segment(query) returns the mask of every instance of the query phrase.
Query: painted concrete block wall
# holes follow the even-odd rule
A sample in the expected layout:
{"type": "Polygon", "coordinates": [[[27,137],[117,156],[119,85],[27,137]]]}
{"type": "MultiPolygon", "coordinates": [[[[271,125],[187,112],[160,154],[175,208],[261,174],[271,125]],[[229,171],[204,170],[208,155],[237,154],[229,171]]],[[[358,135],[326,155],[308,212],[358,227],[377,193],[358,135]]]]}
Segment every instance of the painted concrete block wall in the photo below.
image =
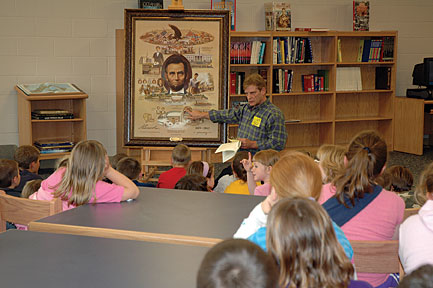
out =
{"type": "MultiPolygon", "coordinates": [[[[115,99],[115,29],[123,28],[123,8],[137,8],[137,0],[0,0],[0,144],[18,144],[18,126],[17,99],[14,87],[17,83],[58,82],[73,82],[89,94],[87,103],[88,119],[88,138],[101,141],[110,155],[116,154],[115,99]]],[[[433,27],[433,0],[371,0],[370,30],[399,30],[397,85],[397,95],[405,95],[405,90],[411,86],[413,65],[422,61],[424,57],[433,56],[433,37],[431,32],[433,27]]],[[[291,0],[292,12],[292,27],[325,27],[335,30],[352,30],[352,0],[291,0]]],[[[255,0],[237,0],[237,31],[251,31],[264,30],[264,16],[263,1],[255,0]]],[[[210,9],[210,1],[184,1],[185,9],[210,9]]],[[[172,1],[164,1],[166,8],[172,1]]]]}

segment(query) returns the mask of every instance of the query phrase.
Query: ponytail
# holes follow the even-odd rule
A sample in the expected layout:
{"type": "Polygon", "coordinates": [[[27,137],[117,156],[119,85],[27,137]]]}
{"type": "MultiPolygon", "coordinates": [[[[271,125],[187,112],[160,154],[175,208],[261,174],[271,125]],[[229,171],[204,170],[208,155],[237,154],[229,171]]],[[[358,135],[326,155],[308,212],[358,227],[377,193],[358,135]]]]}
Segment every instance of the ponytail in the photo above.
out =
{"type": "Polygon", "coordinates": [[[336,187],[336,197],[339,202],[347,206],[345,198],[349,198],[353,207],[355,204],[355,198],[364,198],[364,193],[372,193],[375,179],[381,172],[386,162],[387,156],[387,149],[385,141],[374,131],[366,131],[360,133],[354,137],[349,146],[346,156],[347,160],[348,160],[346,168],[338,174],[332,184],[336,187]]]}

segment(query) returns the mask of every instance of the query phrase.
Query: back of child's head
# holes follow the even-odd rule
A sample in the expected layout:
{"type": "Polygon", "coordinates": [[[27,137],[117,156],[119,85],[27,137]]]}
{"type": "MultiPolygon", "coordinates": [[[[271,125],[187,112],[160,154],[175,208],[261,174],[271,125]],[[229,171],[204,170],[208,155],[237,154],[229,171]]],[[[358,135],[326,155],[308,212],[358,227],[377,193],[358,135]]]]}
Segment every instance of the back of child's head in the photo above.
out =
{"type": "Polygon", "coordinates": [[[242,163],[241,162],[242,160],[250,158],[247,151],[238,151],[235,155],[233,159],[232,165],[233,171],[236,175],[237,178],[245,182],[247,181],[247,172],[244,168],[242,163]]]}
{"type": "Polygon", "coordinates": [[[383,179],[383,182],[377,181],[383,188],[389,191],[398,192],[403,192],[410,191],[412,187],[414,179],[412,174],[410,170],[403,166],[399,165],[395,165],[385,169],[384,173],[379,178],[383,179]]]}
{"type": "Polygon", "coordinates": [[[38,191],[41,185],[42,179],[36,179],[28,181],[27,181],[22,190],[21,195],[22,198],[30,198],[28,197],[37,191],[38,191]]]}
{"type": "Polygon", "coordinates": [[[346,154],[347,162],[346,168],[337,175],[333,181],[333,183],[336,187],[336,197],[341,203],[345,203],[344,199],[345,195],[348,196],[351,201],[352,205],[355,205],[355,198],[361,198],[365,195],[363,194],[372,192],[372,188],[375,184],[375,180],[380,174],[387,160],[387,147],[386,143],[380,135],[376,132],[371,130],[372,131],[364,131],[356,135],[349,144],[346,154]]]}
{"type": "Polygon", "coordinates": [[[336,238],[332,223],[326,211],[315,201],[305,198],[281,199],[272,209],[267,219],[267,248],[269,252],[280,265],[280,272],[279,281],[280,287],[288,287],[292,288],[303,287],[347,287],[354,272],[353,266],[336,238]]]}
{"type": "Polygon", "coordinates": [[[428,288],[432,287],[433,279],[433,265],[430,264],[426,264],[419,267],[408,275],[404,275],[406,276],[401,280],[399,285],[398,288],[428,288]]]}
{"type": "Polygon", "coordinates": [[[201,161],[193,161],[188,167],[187,171],[187,175],[190,175],[195,174],[203,176],[207,178],[209,178],[212,176],[214,167],[212,166],[214,165],[207,163],[209,162],[201,161]]]}
{"type": "Polygon", "coordinates": [[[117,154],[113,155],[115,156],[110,157],[110,164],[112,168],[117,170],[117,165],[120,160],[124,158],[128,157],[128,155],[124,153],[119,153],[117,154]]]}
{"type": "Polygon", "coordinates": [[[184,166],[186,167],[191,160],[191,152],[188,146],[187,146],[183,144],[178,144],[173,148],[172,155],[172,161],[173,165],[179,165],[184,166]]]}
{"type": "Polygon", "coordinates": [[[134,158],[130,157],[125,157],[120,160],[117,164],[117,171],[118,171],[129,178],[131,180],[135,180],[139,178],[141,171],[142,168],[140,162],[134,158]]]}
{"type": "Polygon", "coordinates": [[[17,148],[14,154],[14,160],[18,162],[18,166],[23,169],[29,169],[32,162],[37,162],[37,161],[40,157],[40,151],[35,147],[31,145],[22,145],[17,148]]]}
{"type": "Polygon", "coordinates": [[[426,167],[424,169],[420,176],[419,180],[414,193],[414,198],[416,203],[422,206],[427,200],[427,193],[433,193],[433,162],[426,167]]]}
{"type": "Polygon", "coordinates": [[[73,204],[77,206],[88,203],[91,199],[94,193],[96,182],[102,179],[103,177],[106,166],[106,151],[102,144],[95,140],[83,140],[76,144],[72,150],[66,170],[60,183],[55,188],[54,196],[59,197],[64,201],[68,201],[68,204],[73,204]]]}
{"type": "Polygon", "coordinates": [[[324,183],[328,183],[332,181],[335,177],[337,173],[344,169],[344,165],[345,147],[339,145],[325,144],[320,146],[316,154],[316,157],[323,172],[323,179],[322,179],[324,183]]]}
{"type": "Polygon", "coordinates": [[[319,168],[312,158],[300,152],[295,151],[285,152],[285,156],[281,157],[280,160],[275,163],[270,174],[270,183],[279,197],[284,198],[303,197],[305,198],[312,197],[318,200],[320,196],[322,185],[321,173],[319,168]]]}
{"type": "Polygon", "coordinates": [[[259,246],[245,239],[230,239],[221,242],[212,247],[207,253],[202,261],[197,277],[197,288],[278,288],[278,268],[272,257],[264,252],[259,246]]]}
{"type": "Polygon", "coordinates": [[[198,191],[208,191],[207,178],[201,175],[193,174],[189,174],[191,175],[186,175],[181,178],[175,185],[175,189],[185,190],[198,191]]]}
{"type": "Polygon", "coordinates": [[[18,167],[18,163],[16,161],[7,159],[0,159],[0,188],[7,188],[11,187],[12,184],[13,186],[13,179],[19,175],[18,167]]]}
{"type": "Polygon", "coordinates": [[[258,152],[253,156],[253,160],[254,162],[258,162],[264,165],[265,166],[273,166],[279,159],[279,152],[275,150],[271,149],[266,149],[268,150],[263,150],[258,152]]]}
{"type": "Polygon", "coordinates": [[[59,159],[58,160],[56,164],[57,169],[63,167],[67,167],[69,160],[70,155],[66,155],[61,158],[59,159]]]}

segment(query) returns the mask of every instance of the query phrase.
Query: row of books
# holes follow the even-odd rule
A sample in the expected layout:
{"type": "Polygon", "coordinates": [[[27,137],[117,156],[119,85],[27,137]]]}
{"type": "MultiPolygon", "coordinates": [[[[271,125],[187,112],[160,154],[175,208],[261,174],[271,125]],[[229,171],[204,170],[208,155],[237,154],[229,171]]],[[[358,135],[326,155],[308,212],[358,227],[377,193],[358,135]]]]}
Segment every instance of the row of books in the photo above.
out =
{"type": "MultiPolygon", "coordinates": [[[[239,71],[231,71],[230,74],[230,88],[229,92],[231,95],[240,94],[245,94],[243,87],[243,83],[246,76],[245,72],[239,71]]],[[[267,82],[267,69],[259,69],[257,73],[262,76],[265,81],[266,84],[267,82]]]]}
{"type": "Polygon", "coordinates": [[[289,69],[285,69],[279,68],[281,69],[274,69],[273,72],[273,83],[272,92],[275,93],[287,93],[291,92],[292,88],[293,80],[293,71],[289,69]]]}
{"type": "Polygon", "coordinates": [[[302,88],[304,92],[312,92],[325,91],[329,91],[329,70],[318,70],[317,74],[314,74],[302,75],[301,79],[302,81],[302,88]]]}
{"type": "Polygon", "coordinates": [[[62,153],[71,151],[74,145],[74,142],[68,141],[48,141],[50,142],[42,141],[34,141],[34,146],[39,149],[41,154],[62,153]]]}
{"type": "Polygon", "coordinates": [[[230,64],[263,64],[266,45],[266,42],[256,41],[250,42],[232,42],[230,52],[230,64]]]}
{"type": "Polygon", "coordinates": [[[358,57],[357,62],[374,62],[393,61],[394,51],[393,52],[394,46],[394,37],[385,37],[378,39],[361,39],[358,52],[358,57]]]}
{"type": "Polygon", "coordinates": [[[48,109],[44,110],[35,110],[31,112],[31,118],[37,120],[49,120],[68,119],[72,119],[74,118],[74,114],[67,110],[55,109],[48,109]]]}
{"type": "Polygon", "coordinates": [[[311,41],[309,38],[299,37],[277,37],[273,39],[273,64],[283,64],[306,63],[313,63],[313,54],[311,45],[311,41]]]}

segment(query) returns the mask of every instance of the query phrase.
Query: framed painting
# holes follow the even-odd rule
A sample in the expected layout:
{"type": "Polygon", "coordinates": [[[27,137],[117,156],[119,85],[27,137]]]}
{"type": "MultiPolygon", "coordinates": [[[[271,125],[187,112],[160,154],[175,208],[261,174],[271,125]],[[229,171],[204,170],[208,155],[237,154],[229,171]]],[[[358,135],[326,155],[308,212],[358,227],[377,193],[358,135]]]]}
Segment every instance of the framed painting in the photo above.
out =
{"type": "Polygon", "coordinates": [[[155,10],[125,9],[125,105],[124,116],[125,146],[174,146],[181,142],[189,146],[208,147],[216,146],[226,142],[226,125],[213,123],[209,119],[193,120],[189,119],[188,110],[208,111],[212,109],[226,109],[228,100],[228,87],[229,11],[193,10],[155,10]]]}

